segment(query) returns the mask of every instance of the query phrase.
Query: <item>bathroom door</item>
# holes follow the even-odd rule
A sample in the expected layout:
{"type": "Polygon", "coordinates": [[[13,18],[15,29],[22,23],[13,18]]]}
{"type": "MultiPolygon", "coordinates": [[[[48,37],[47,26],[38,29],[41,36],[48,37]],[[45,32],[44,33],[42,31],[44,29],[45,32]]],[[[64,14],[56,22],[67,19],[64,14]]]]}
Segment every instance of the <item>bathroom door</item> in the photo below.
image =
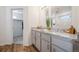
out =
{"type": "Polygon", "coordinates": [[[13,26],[13,43],[16,44],[23,44],[23,9],[21,8],[15,8],[13,9],[12,10],[12,14],[13,26]]]}
{"type": "Polygon", "coordinates": [[[13,35],[14,37],[21,36],[23,35],[23,31],[22,22],[24,21],[20,20],[14,20],[13,23],[14,23],[13,28],[13,35]]]}

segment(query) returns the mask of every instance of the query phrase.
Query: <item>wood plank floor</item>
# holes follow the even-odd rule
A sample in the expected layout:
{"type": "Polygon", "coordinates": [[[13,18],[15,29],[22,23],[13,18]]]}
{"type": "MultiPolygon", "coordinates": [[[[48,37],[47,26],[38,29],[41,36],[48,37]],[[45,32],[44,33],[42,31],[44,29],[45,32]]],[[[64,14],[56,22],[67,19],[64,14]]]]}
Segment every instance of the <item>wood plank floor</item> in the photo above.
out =
{"type": "Polygon", "coordinates": [[[10,45],[0,46],[0,52],[37,52],[37,50],[32,46],[24,46],[20,44],[12,44],[14,45],[10,45]]]}

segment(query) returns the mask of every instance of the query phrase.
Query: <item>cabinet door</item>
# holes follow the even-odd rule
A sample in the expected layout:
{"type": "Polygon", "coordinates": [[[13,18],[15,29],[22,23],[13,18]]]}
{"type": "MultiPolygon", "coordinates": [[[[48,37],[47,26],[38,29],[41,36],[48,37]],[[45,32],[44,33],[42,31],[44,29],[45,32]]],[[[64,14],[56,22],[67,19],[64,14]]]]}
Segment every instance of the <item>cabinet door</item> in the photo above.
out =
{"type": "Polygon", "coordinates": [[[64,50],[54,45],[52,45],[52,52],[66,52],[64,50]]]}
{"type": "Polygon", "coordinates": [[[42,39],[41,42],[41,51],[44,52],[50,52],[50,43],[47,41],[42,39]]]}
{"type": "Polygon", "coordinates": [[[71,43],[71,39],[69,39],[67,38],[54,35],[53,37],[52,35],[52,44],[53,44],[65,50],[65,51],[72,52],[73,50],[73,44],[71,43]]]}
{"type": "Polygon", "coordinates": [[[32,44],[35,45],[35,40],[36,42],[35,37],[35,31],[32,31],[32,35],[31,40],[32,38],[32,44]]]}
{"type": "Polygon", "coordinates": [[[50,35],[45,33],[42,33],[41,35],[41,39],[43,39],[49,42],[50,42],[50,35]]]}
{"type": "Polygon", "coordinates": [[[36,32],[36,45],[35,45],[38,50],[40,51],[40,32],[36,32]]]}

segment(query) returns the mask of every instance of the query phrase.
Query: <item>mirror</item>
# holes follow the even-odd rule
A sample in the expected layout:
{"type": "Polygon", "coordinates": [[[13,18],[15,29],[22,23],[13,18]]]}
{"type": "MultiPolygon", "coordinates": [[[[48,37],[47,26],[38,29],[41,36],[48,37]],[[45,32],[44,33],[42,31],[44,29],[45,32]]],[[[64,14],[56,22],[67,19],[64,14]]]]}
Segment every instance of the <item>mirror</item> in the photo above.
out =
{"type": "Polygon", "coordinates": [[[53,6],[55,7],[51,6],[51,10],[50,13],[51,11],[52,24],[53,28],[56,27],[54,28],[64,29],[68,28],[71,24],[72,18],[72,7],[70,6],[53,6]]]}

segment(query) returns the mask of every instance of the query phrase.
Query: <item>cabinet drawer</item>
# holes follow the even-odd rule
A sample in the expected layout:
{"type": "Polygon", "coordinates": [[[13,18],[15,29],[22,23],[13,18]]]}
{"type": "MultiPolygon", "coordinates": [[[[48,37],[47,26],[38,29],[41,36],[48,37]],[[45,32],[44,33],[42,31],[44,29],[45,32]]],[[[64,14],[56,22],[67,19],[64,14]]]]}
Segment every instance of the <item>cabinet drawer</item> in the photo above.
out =
{"type": "Polygon", "coordinates": [[[73,51],[73,44],[70,42],[64,41],[63,39],[67,40],[66,39],[68,38],[64,38],[55,36],[53,37],[52,38],[52,43],[63,49],[67,51],[71,51],[69,52],[73,51]]]}
{"type": "Polygon", "coordinates": [[[49,42],[50,42],[50,36],[51,35],[47,34],[42,33],[41,35],[41,39],[43,39],[49,42]]]}

